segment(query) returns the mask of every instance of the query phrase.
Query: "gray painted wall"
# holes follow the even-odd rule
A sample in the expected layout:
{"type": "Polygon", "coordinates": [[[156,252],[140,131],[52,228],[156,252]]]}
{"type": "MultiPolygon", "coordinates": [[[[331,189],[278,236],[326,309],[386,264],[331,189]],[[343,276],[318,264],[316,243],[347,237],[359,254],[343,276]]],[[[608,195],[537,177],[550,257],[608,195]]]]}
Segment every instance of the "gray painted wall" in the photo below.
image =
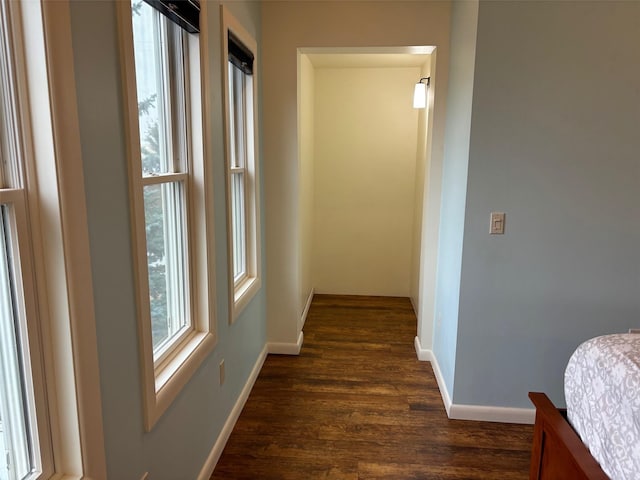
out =
{"type": "MultiPolygon", "coordinates": [[[[208,114],[211,120],[213,143],[208,161],[212,163],[214,176],[215,238],[217,305],[216,304],[218,345],[149,434],[144,432],[143,423],[128,195],[127,165],[125,155],[124,114],[121,88],[115,2],[71,1],[72,30],[89,227],[96,314],[108,477],[120,480],[138,480],[146,470],[154,480],[196,478],[266,341],[265,304],[264,287],[234,324],[228,326],[225,196],[223,155],[221,65],[220,2],[209,2],[207,24],[210,30],[211,80],[212,109],[208,114]],[[225,358],[226,381],[223,387],[219,386],[218,363],[225,358]]],[[[257,2],[228,2],[229,9],[256,38],[260,38],[260,9],[257,2]]]]}
{"type": "Polygon", "coordinates": [[[453,392],[455,364],[457,344],[458,309],[465,213],[465,206],[473,87],[478,1],[454,2],[452,6],[450,46],[451,50],[443,165],[442,180],[442,198],[440,220],[435,307],[436,316],[434,325],[433,350],[450,396],[453,392]]]}
{"type": "Polygon", "coordinates": [[[527,391],[544,390],[559,404],[563,404],[563,372],[570,355],[579,343],[595,335],[625,331],[640,324],[640,137],[638,129],[640,122],[640,2],[505,2],[481,1],[479,12],[465,221],[453,403],[529,407],[527,391]],[[507,212],[505,236],[489,236],[489,213],[495,210],[507,212]]]}

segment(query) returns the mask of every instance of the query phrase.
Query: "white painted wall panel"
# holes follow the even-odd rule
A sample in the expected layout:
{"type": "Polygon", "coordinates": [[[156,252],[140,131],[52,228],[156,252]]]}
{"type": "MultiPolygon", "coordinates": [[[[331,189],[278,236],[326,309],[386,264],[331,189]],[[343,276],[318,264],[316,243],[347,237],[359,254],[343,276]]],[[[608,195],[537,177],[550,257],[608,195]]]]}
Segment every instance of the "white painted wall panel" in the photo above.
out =
{"type": "Polygon", "coordinates": [[[320,68],[315,71],[315,214],[313,260],[314,284],[318,293],[408,296],[411,274],[412,240],[415,206],[415,183],[418,111],[411,106],[413,86],[420,76],[420,67],[401,68],[320,68]]]}

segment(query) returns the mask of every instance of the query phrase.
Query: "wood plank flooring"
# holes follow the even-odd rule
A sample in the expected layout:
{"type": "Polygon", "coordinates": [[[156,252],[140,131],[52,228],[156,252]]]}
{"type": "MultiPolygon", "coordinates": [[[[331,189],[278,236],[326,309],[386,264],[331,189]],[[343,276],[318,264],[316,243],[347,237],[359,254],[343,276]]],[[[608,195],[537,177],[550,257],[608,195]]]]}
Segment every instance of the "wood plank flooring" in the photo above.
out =
{"type": "Polygon", "coordinates": [[[355,480],[376,479],[527,479],[533,426],[448,420],[430,363],[417,361],[413,344],[416,331],[416,319],[408,298],[315,295],[304,330],[305,340],[300,356],[268,356],[257,381],[211,478],[264,480],[337,479],[355,480]]]}

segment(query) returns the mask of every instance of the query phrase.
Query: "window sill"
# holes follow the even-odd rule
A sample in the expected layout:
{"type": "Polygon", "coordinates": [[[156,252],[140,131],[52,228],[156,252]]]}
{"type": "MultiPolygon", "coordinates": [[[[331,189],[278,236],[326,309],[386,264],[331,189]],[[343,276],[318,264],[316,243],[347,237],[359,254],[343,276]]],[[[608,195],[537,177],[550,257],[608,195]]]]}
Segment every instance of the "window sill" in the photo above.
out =
{"type": "Polygon", "coordinates": [[[209,332],[196,332],[187,338],[182,346],[176,349],[176,353],[166,360],[155,372],[155,391],[147,401],[146,416],[146,428],[149,432],[155,423],[177,396],[206,357],[213,349],[215,345],[215,336],[209,332]]]}

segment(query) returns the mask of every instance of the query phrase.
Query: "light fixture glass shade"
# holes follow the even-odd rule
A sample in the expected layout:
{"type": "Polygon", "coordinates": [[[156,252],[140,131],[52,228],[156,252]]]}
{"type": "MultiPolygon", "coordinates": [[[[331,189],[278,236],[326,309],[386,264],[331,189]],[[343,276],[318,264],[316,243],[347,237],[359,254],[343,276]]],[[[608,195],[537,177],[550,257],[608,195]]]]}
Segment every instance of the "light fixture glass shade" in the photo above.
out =
{"type": "Polygon", "coordinates": [[[413,101],[413,108],[426,108],[426,84],[420,82],[415,85],[413,101]]]}

